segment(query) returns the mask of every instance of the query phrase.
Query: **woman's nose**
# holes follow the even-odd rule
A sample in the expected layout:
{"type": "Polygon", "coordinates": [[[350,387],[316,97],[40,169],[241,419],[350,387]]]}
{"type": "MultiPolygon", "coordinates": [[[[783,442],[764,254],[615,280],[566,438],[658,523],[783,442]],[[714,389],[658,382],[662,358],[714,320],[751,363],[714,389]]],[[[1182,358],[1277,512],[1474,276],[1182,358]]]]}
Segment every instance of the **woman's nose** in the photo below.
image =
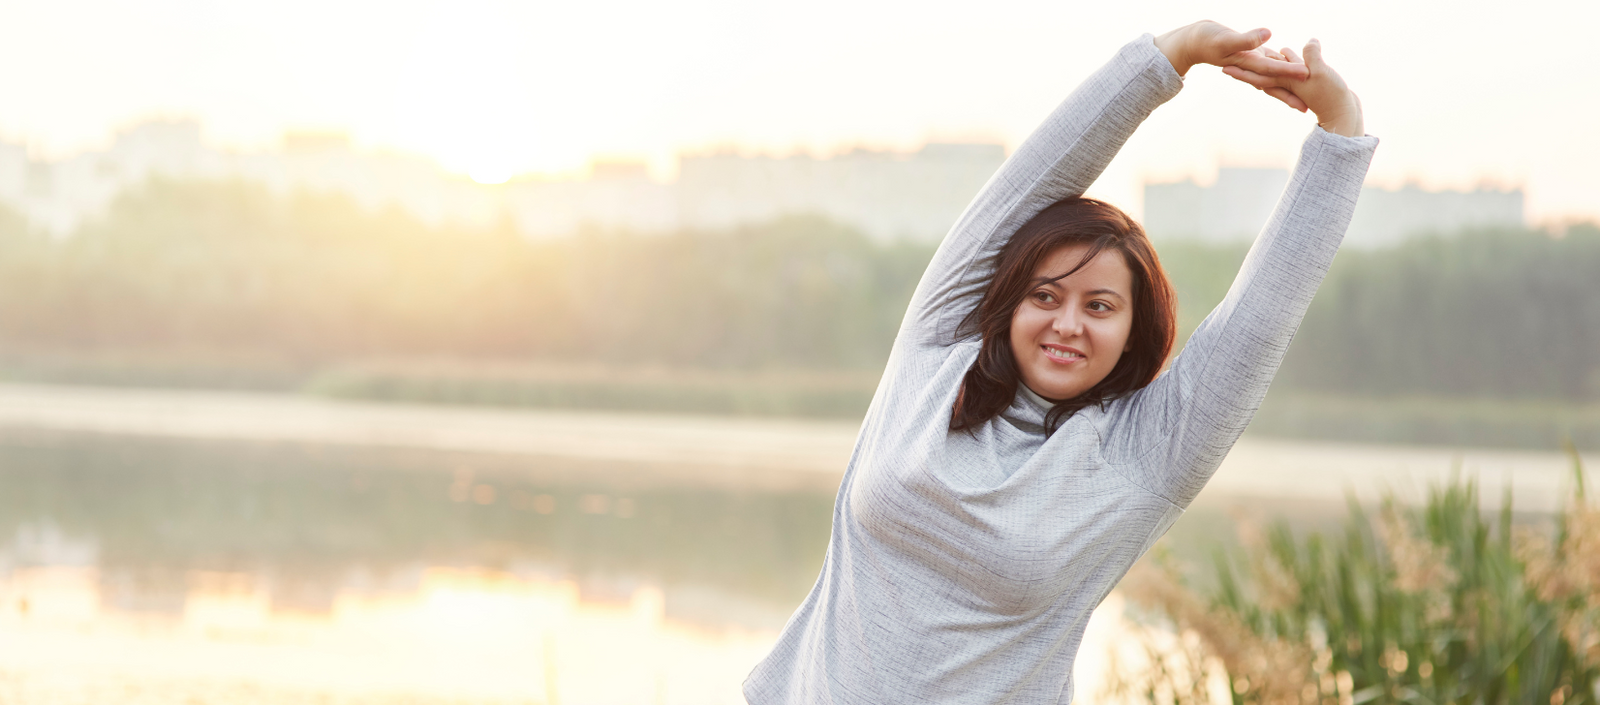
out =
{"type": "Polygon", "coordinates": [[[1054,320],[1054,329],[1061,337],[1071,337],[1082,333],[1082,318],[1076,310],[1071,307],[1062,307],[1054,320]]]}

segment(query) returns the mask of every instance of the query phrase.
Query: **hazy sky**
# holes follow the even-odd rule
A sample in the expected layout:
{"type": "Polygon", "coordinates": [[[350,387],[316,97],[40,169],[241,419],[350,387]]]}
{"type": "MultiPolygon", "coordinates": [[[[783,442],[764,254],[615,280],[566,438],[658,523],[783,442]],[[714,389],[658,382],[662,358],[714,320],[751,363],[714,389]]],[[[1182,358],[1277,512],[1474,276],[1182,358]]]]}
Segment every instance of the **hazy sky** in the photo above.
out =
{"type": "MultiPolygon", "coordinates": [[[[235,0],[0,0],[0,140],[27,143],[37,156],[52,158],[108,144],[114,130],[147,117],[197,117],[214,146],[251,150],[275,148],[284,129],[347,130],[359,146],[424,154],[457,171],[490,180],[521,172],[576,173],[593,157],[647,159],[665,177],[677,152],[729,148],[752,153],[826,155],[849,147],[912,148],[928,140],[988,140],[1014,147],[1069,90],[1122,44],[1145,31],[1158,33],[1206,15],[1240,29],[1270,26],[1275,47],[1321,37],[1328,58],[1363,98],[1369,132],[1382,138],[1372,178],[1388,186],[1414,179],[1429,187],[1469,187],[1483,182],[1526,187],[1533,219],[1600,218],[1600,82],[1592,34],[1600,22],[1600,2],[1555,1],[1414,3],[1364,0],[1337,3],[1227,2],[1205,11],[1193,2],[805,2],[583,0],[568,2],[293,0],[248,3],[235,0]]],[[[1198,67],[1180,96],[1152,116],[1094,192],[1135,208],[1141,178],[1210,177],[1218,164],[1286,165],[1312,121],[1208,67],[1198,67]]]]}

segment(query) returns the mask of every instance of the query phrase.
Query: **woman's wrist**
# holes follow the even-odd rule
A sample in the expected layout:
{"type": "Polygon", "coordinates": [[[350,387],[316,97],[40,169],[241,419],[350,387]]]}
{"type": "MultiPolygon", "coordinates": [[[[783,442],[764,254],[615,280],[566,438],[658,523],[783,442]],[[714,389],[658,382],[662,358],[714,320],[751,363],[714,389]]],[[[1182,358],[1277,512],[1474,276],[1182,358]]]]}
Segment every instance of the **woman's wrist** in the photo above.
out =
{"type": "Polygon", "coordinates": [[[1155,45],[1166,57],[1180,77],[1185,76],[1187,72],[1194,64],[1187,59],[1185,33],[1187,26],[1167,32],[1154,38],[1155,45]]]}
{"type": "Polygon", "coordinates": [[[1363,116],[1359,100],[1354,93],[1350,93],[1345,105],[1336,110],[1317,111],[1318,125],[1327,132],[1348,137],[1360,137],[1365,135],[1363,116]]]}

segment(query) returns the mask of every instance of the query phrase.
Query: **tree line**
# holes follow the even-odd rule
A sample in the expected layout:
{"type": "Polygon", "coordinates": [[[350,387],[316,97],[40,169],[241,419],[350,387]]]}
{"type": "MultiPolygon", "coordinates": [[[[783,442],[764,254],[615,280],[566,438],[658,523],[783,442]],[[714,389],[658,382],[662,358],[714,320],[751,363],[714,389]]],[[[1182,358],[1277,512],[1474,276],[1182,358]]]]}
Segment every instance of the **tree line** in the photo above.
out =
{"type": "MultiPolygon", "coordinates": [[[[185,355],[187,359],[274,358],[309,367],[362,358],[431,357],[576,361],[665,368],[873,370],[881,368],[916,281],[934,251],[931,243],[879,243],[850,228],[818,218],[796,217],[728,230],[649,236],[591,230],[564,240],[526,241],[507,224],[489,228],[425,225],[398,211],[366,212],[344,197],[303,194],[281,197],[248,183],[156,181],[118,198],[104,214],[65,238],[42,235],[13,213],[0,213],[0,361],[81,352],[185,355]]],[[[1388,250],[1341,252],[1284,365],[1278,387],[1342,392],[1586,400],[1600,397],[1600,228],[1582,224],[1557,235],[1542,231],[1483,231],[1415,241],[1388,250]]],[[[1158,248],[1180,294],[1183,335],[1221,299],[1245,248],[1158,241],[1158,248]]]]}

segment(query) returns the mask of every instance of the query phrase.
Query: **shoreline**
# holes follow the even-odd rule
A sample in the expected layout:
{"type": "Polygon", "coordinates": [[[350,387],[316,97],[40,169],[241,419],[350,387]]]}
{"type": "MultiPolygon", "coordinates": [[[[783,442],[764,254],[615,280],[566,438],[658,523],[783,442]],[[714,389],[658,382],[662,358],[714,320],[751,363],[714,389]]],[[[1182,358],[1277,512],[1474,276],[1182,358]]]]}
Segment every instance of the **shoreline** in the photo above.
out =
{"type": "MultiPolygon", "coordinates": [[[[859,431],[856,422],[574,410],[510,409],[337,400],[288,394],[42,385],[0,383],[0,430],[100,435],[195,441],[325,444],[334,446],[476,453],[559,459],[597,467],[615,464],[646,467],[662,476],[684,480],[837,487],[859,431]]],[[[1518,511],[1551,511],[1562,507],[1572,484],[1571,458],[1560,452],[1292,440],[1246,433],[1226,459],[1196,505],[1275,499],[1342,501],[1350,492],[1363,501],[1379,499],[1387,487],[1403,502],[1421,502],[1430,484],[1449,479],[1455,473],[1477,478],[1486,508],[1498,508],[1509,482],[1518,511]]],[[[1600,454],[1582,456],[1587,467],[1600,467],[1600,454]]]]}

